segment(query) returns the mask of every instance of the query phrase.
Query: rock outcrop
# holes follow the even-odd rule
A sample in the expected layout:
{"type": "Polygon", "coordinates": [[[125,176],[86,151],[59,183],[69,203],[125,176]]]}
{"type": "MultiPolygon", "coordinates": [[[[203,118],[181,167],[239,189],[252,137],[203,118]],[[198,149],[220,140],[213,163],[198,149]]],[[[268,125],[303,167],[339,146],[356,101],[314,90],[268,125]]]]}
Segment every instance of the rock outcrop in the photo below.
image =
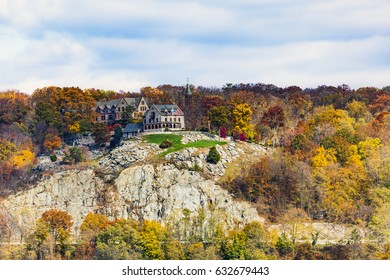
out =
{"type": "Polygon", "coordinates": [[[243,152],[235,143],[218,147],[222,160],[216,165],[208,164],[205,159],[208,149],[189,148],[169,155],[166,159],[154,164],[145,162],[146,158],[159,150],[155,145],[146,144],[142,145],[140,141],[126,143],[100,160],[101,170],[120,173],[117,177],[107,180],[106,175],[99,170],[93,168],[69,170],[56,173],[27,190],[9,197],[0,204],[0,212],[4,213],[12,223],[16,235],[12,237],[15,242],[19,241],[32,230],[36,222],[46,210],[55,209],[67,211],[73,218],[74,224],[73,232],[77,235],[81,224],[89,212],[101,213],[112,219],[122,218],[149,219],[164,221],[172,214],[187,209],[195,214],[201,209],[205,212],[206,219],[212,217],[215,211],[223,213],[224,221],[228,227],[253,221],[264,221],[258,215],[256,210],[247,203],[235,201],[231,195],[216,183],[217,179],[225,172],[226,164],[232,161],[243,152]],[[191,169],[196,164],[205,170],[201,172],[191,169]],[[205,171],[209,176],[203,176],[205,171]]]}

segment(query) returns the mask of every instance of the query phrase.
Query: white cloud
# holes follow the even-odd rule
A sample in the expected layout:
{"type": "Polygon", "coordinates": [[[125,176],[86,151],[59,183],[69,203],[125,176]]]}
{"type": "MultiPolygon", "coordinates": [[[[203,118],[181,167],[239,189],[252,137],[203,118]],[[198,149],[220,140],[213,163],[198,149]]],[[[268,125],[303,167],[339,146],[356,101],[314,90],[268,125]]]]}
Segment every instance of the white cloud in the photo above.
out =
{"type": "Polygon", "coordinates": [[[310,1],[306,0],[289,1],[253,0],[200,0],[196,1],[120,0],[105,1],[91,0],[0,0],[0,62],[7,67],[0,69],[0,89],[15,88],[30,92],[36,88],[50,85],[90,87],[111,89],[136,90],[141,86],[169,83],[183,85],[188,76],[193,84],[219,86],[229,82],[256,82],[273,83],[280,86],[297,85],[304,87],[314,87],[321,84],[348,84],[353,87],[372,85],[380,87],[390,84],[388,77],[390,69],[390,19],[387,15],[390,11],[390,2],[385,0],[310,1]]]}

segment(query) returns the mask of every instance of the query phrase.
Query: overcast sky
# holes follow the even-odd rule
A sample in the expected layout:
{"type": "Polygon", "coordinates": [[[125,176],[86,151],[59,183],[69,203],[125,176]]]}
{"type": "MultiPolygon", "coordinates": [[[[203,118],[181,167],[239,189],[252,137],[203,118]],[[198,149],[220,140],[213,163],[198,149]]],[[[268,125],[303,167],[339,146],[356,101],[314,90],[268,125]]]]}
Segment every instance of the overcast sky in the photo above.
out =
{"type": "Polygon", "coordinates": [[[191,84],[220,87],[227,83],[265,83],[283,87],[294,85],[304,88],[322,85],[335,85],[347,84],[354,88],[369,86],[382,87],[390,85],[390,0],[170,0],[0,0],[0,90],[17,89],[30,94],[34,89],[52,85],[137,91],[143,86],[156,86],[162,84],[185,85],[188,76],[191,84]]]}

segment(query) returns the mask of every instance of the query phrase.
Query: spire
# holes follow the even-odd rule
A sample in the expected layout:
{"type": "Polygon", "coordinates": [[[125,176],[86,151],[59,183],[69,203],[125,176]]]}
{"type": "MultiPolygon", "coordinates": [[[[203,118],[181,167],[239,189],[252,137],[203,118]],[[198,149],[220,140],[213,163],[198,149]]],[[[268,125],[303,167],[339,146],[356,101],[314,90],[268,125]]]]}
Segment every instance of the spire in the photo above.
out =
{"type": "Polygon", "coordinates": [[[187,77],[187,83],[185,93],[185,95],[192,95],[192,94],[189,83],[189,79],[187,77]]]}

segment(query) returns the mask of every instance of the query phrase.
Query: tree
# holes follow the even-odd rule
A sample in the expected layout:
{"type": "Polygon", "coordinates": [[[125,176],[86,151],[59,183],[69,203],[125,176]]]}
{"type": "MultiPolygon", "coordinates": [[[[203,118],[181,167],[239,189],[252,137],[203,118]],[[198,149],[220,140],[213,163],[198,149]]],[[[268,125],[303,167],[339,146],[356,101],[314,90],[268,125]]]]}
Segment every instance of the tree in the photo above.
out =
{"type": "Polygon", "coordinates": [[[245,259],[265,259],[266,257],[265,251],[268,249],[267,241],[268,235],[262,224],[258,222],[252,222],[244,225],[243,231],[247,237],[246,244],[246,249],[245,251],[246,255],[245,259]]]}
{"type": "Polygon", "coordinates": [[[390,189],[386,188],[378,188],[373,191],[372,201],[375,206],[375,211],[372,216],[371,220],[368,227],[372,230],[373,237],[381,243],[385,244],[389,244],[390,238],[390,189]]]}
{"type": "Polygon", "coordinates": [[[163,245],[166,240],[167,236],[167,232],[165,228],[161,224],[156,221],[151,221],[145,220],[142,227],[141,236],[142,240],[141,242],[143,249],[143,255],[144,259],[157,260],[163,260],[165,257],[163,245]]]}
{"type": "Polygon", "coordinates": [[[108,225],[95,236],[96,250],[94,255],[96,259],[105,260],[114,260],[137,259],[141,259],[143,250],[142,243],[142,239],[140,233],[141,228],[140,223],[130,219],[129,220],[119,219],[108,225]]]}
{"type": "Polygon", "coordinates": [[[135,110],[135,108],[134,107],[129,105],[130,106],[126,106],[125,110],[122,114],[122,120],[125,124],[130,123],[134,122],[133,121],[133,114],[135,110]]]}
{"type": "Polygon", "coordinates": [[[293,115],[298,117],[299,118],[305,118],[309,112],[313,109],[313,103],[312,103],[310,95],[304,95],[301,89],[299,88],[293,92],[288,98],[289,105],[292,107],[292,111],[293,115]]]}
{"type": "Polygon", "coordinates": [[[147,87],[143,87],[140,91],[142,96],[143,96],[146,98],[150,99],[153,104],[159,104],[161,99],[164,97],[164,92],[156,88],[155,88],[148,86],[147,87]]]}
{"type": "Polygon", "coordinates": [[[93,109],[96,103],[95,99],[89,94],[76,87],[66,87],[62,88],[56,87],[46,87],[48,88],[37,89],[33,94],[32,99],[35,104],[35,122],[36,124],[42,121],[46,122],[47,124],[56,128],[61,135],[68,133],[84,132],[94,120],[94,114],[93,109]]]}
{"type": "Polygon", "coordinates": [[[369,121],[371,118],[372,117],[370,113],[368,108],[364,102],[353,100],[353,101],[347,104],[346,107],[348,114],[356,120],[362,119],[365,121],[369,121]]]}
{"type": "Polygon", "coordinates": [[[230,112],[228,108],[224,106],[215,106],[217,107],[212,107],[208,112],[208,117],[210,121],[212,126],[216,127],[219,129],[223,126],[227,125],[229,123],[230,117],[230,112]]]}
{"type": "Polygon", "coordinates": [[[16,123],[28,125],[32,116],[33,110],[30,104],[30,98],[28,95],[12,90],[8,90],[10,91],[0,92],[0,124],[9,124],[16,123]]]}
{"type": "Polygon", "coordinates": [[[272,129],[276,129],[285,125],[285,113],[283,107],[279,105],[275,105],[271,107],[263,114],[262,122],[263,124],[268,126],[272,129]]]}
{"type": "Polygon", "coordinates": [[[120,125],[116,125],[115,127],[114,134],[110,143],[110,146],[113,147],[119,146],[120,142],[121,142],[122,136],[123,134],[122,129],[120,125]]]}
{"type": "Polygon", "coordinates": [[[215,148],[217,147],[211,147],[209,151],[209,153],[207,157],[206,161],[213,164],[217,164],[218,163],[220,159],[220,155],[217,149],[215,148]]]}
{"type": "Polygon", "coordinates": [[[71,228],[73,224],[72,218],[67,212],[59,210],[52,209],[44,212],[39,220],[38,220],[34,234],[37,244],[38,255],[42,259],[44,258],[43,253],[48,250],[54,252],[51,254],[51,258],[55,257],[56,254],[60,254],[62,257],[66,257],[70,244],[71,228]],[[47,246],[50,248],[43,248],[47,246]]]}
{"type": "Polygon", "coordinates": [[[277,130],[279,127],[283,127],[285,124],[285,113],[283,107],[279,105],[275,105],[271,107],[265,112],[264,113],[261,122],[262,124],[267,126],[271,128],[273,131],[274,136],[273,137],[273,146],[275,146],[277,139],[277,130]]]}
{"type": "Polygon", "coordinates": [[[305,224],[306,222],[310,221],[310,220],[307,214],[304,210],[296,208],[292,208],[287,211],[280,219],[282,226],[283,233],[289,238],[294,246],[298,240],[303,240],[307,239],[310,232],[308,228],[305,224]]]}
{"type": "Polygon", "coordinates": [[[368,106],[372,113],[374,114],[379,113],[385,111],[389,112],[390,110],[390,95],[388,94],[384,94],[379,96],[374,100],[374,102],[368,106]]]}
{"type": "Polygon", "coordinates": [[[97,233],[106,227],[109,223],[107,217],[101,214],[96,214],[91,212],[87,214],[87,215],[80,227],[81,232],[82,234],[89,233],[97,233]]]}
{"type": "Polygon", "coordinates": [[[51,152],[55,149],[59,149],[61,147],[61,143],[62,143],[61,139],[59,136],[58,132],[54,127],[50,127],[46,132],[44,139],[45,139],[43,144],[45,148],[46,149],[50,152],[51,152]]]}
{"type": "Polygon", "coordinates": [[[63,160],[65,163],[74,164],[84,161],[85,158],[82,150],[78,147],[72,147],[65,151],[65,156],[63,160]]]}
{"type": "Polygon", "coordinates": [[[232,114],[232,116],[233,130],[240,134],[244,132],[246,137],[249,139],[253,139],[255,137],[255,133],[253,129],[253,125],[251,123],[252,110],[249,104],[245,103],[241,103],[243,104],[237,104],[234,108],[232,114]]]}
{"type": "Polygon", "coordinates": [[[331,149],[327,150],[323,147],[319,147],[321,148],[316,149],[316,154],[312,159],[312,166],[315,168],[324,167],[330,164],[332,164],[336,162],[337,160],[335,156],[336,152],[334,149],[331,149]]]}
{"type": "Polygon", "coordinates": [[[245,233],[245,232],[237,230],[231,230],[233,231],[229,231],[228,236],[226,237],[224,242],[222,246],[223,256],[224,259],[229,260],[241,260],[245,259],[246,253],[246,247],[247,237],[245,233]]]}
{"type": "Polygon", "coordinates": [[[98,145],[103,145],[109,141],[111,137],[109,129],[105,123],[95,123],[92,128],[92,136],[94,140],[94,142],[98,145]]]}

